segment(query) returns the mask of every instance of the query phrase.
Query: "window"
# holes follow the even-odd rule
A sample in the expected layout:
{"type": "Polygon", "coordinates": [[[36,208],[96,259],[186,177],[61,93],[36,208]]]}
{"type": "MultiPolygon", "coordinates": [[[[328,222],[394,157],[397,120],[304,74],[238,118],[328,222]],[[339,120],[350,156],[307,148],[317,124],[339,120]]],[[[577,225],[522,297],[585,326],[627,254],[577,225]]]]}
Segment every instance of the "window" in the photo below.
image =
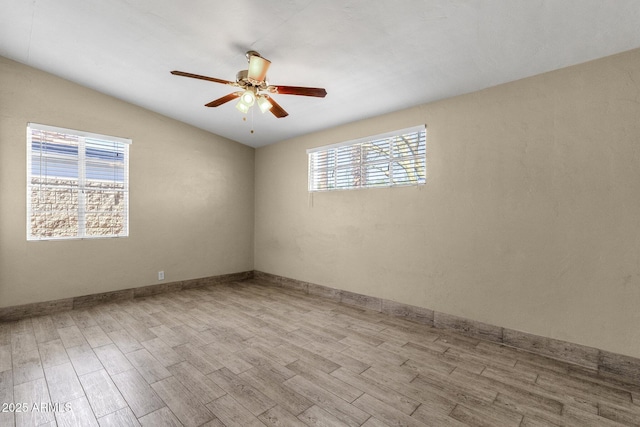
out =
{"type": "Polygon", "coordinates": [[[132,140],[30,123],[27,128],[27,240],[39,240],[120,237],[128,236],[128,150],[132,140]]]}
{"type": "Polygon", "coordinates": [[[309,160],[309,191],[318,191],[425,184],[426,178],[426,127],[424,125],[388,133],[308,150],[309,160]]]}

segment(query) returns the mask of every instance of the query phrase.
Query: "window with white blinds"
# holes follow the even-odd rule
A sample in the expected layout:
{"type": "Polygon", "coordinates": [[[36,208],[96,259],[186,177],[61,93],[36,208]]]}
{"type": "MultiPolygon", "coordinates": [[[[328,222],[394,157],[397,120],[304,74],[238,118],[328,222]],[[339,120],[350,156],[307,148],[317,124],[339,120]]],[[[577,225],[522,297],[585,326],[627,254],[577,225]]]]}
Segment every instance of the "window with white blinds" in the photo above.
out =
{"type": "Polygon", "coordinates": [[[426,126],[423,125],[388,133],[332,145],[314,148],[307,151],[309,159],[309,191],[320,191],[424,184],[426,180],[426,126]]]}
{"type": "Polygon", "coordinates": [[[130,139],[108,136],[32,123],[28,123],[27,131],[27,240],[40,240],[121,237],[128,236],[128,200],[129,190],[128,175],[130,139]]]}

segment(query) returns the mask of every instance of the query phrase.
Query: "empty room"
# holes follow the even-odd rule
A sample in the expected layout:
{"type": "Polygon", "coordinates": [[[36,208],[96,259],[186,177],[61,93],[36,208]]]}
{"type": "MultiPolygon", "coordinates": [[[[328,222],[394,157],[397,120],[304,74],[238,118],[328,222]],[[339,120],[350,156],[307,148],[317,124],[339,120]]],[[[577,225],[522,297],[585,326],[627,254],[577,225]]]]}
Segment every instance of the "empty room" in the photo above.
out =
{"type": "Polygon", "coordinates": [[[0,1],[0,426],[640,426],[640,4],[634,0],[576,0],[236,1],[232,2],[125,0],[0,1]]]}

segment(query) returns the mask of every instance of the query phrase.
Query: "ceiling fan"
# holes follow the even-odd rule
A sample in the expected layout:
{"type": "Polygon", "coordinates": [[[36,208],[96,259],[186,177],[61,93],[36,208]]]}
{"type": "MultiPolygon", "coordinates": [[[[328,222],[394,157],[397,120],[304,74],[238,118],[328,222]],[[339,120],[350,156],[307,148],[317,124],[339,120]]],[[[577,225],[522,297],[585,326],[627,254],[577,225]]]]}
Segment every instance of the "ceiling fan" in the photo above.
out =
{"type": "Polygon", "coordinates": [[[247,70],[242,70],[237,73],[235,81],[231,81],[200,75],[179,71],[172,71],[170,74],[215,82],[241,88],[242,90],[231,93],[206,104],[207,107],[217,107],[235,99],[239,98],[236,108],[245,114],[256,102],[263,113],[269,111],[278,118],[286,117],[288,113],[269,95],[274,94],[297,95],[324,98],[328,92],[323,88],[271,85],[266,81],[266,75],[271,62],[255,51],[251,50],[245,53],[249,64],[247,70]]]}

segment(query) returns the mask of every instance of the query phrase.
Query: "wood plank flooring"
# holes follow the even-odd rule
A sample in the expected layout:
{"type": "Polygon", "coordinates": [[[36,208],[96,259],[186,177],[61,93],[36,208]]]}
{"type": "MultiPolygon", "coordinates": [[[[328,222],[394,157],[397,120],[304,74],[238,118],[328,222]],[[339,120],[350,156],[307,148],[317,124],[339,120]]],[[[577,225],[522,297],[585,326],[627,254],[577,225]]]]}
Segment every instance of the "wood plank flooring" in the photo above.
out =
{"type": "Polygon", "coordinates": [[[0,426],[354,426],[640,426],[640,386],[627,381],[600,376],[597,372],[483,341],[285,289],[267,286],[257,279],[152,296],[0,324],[0,426]]]}

